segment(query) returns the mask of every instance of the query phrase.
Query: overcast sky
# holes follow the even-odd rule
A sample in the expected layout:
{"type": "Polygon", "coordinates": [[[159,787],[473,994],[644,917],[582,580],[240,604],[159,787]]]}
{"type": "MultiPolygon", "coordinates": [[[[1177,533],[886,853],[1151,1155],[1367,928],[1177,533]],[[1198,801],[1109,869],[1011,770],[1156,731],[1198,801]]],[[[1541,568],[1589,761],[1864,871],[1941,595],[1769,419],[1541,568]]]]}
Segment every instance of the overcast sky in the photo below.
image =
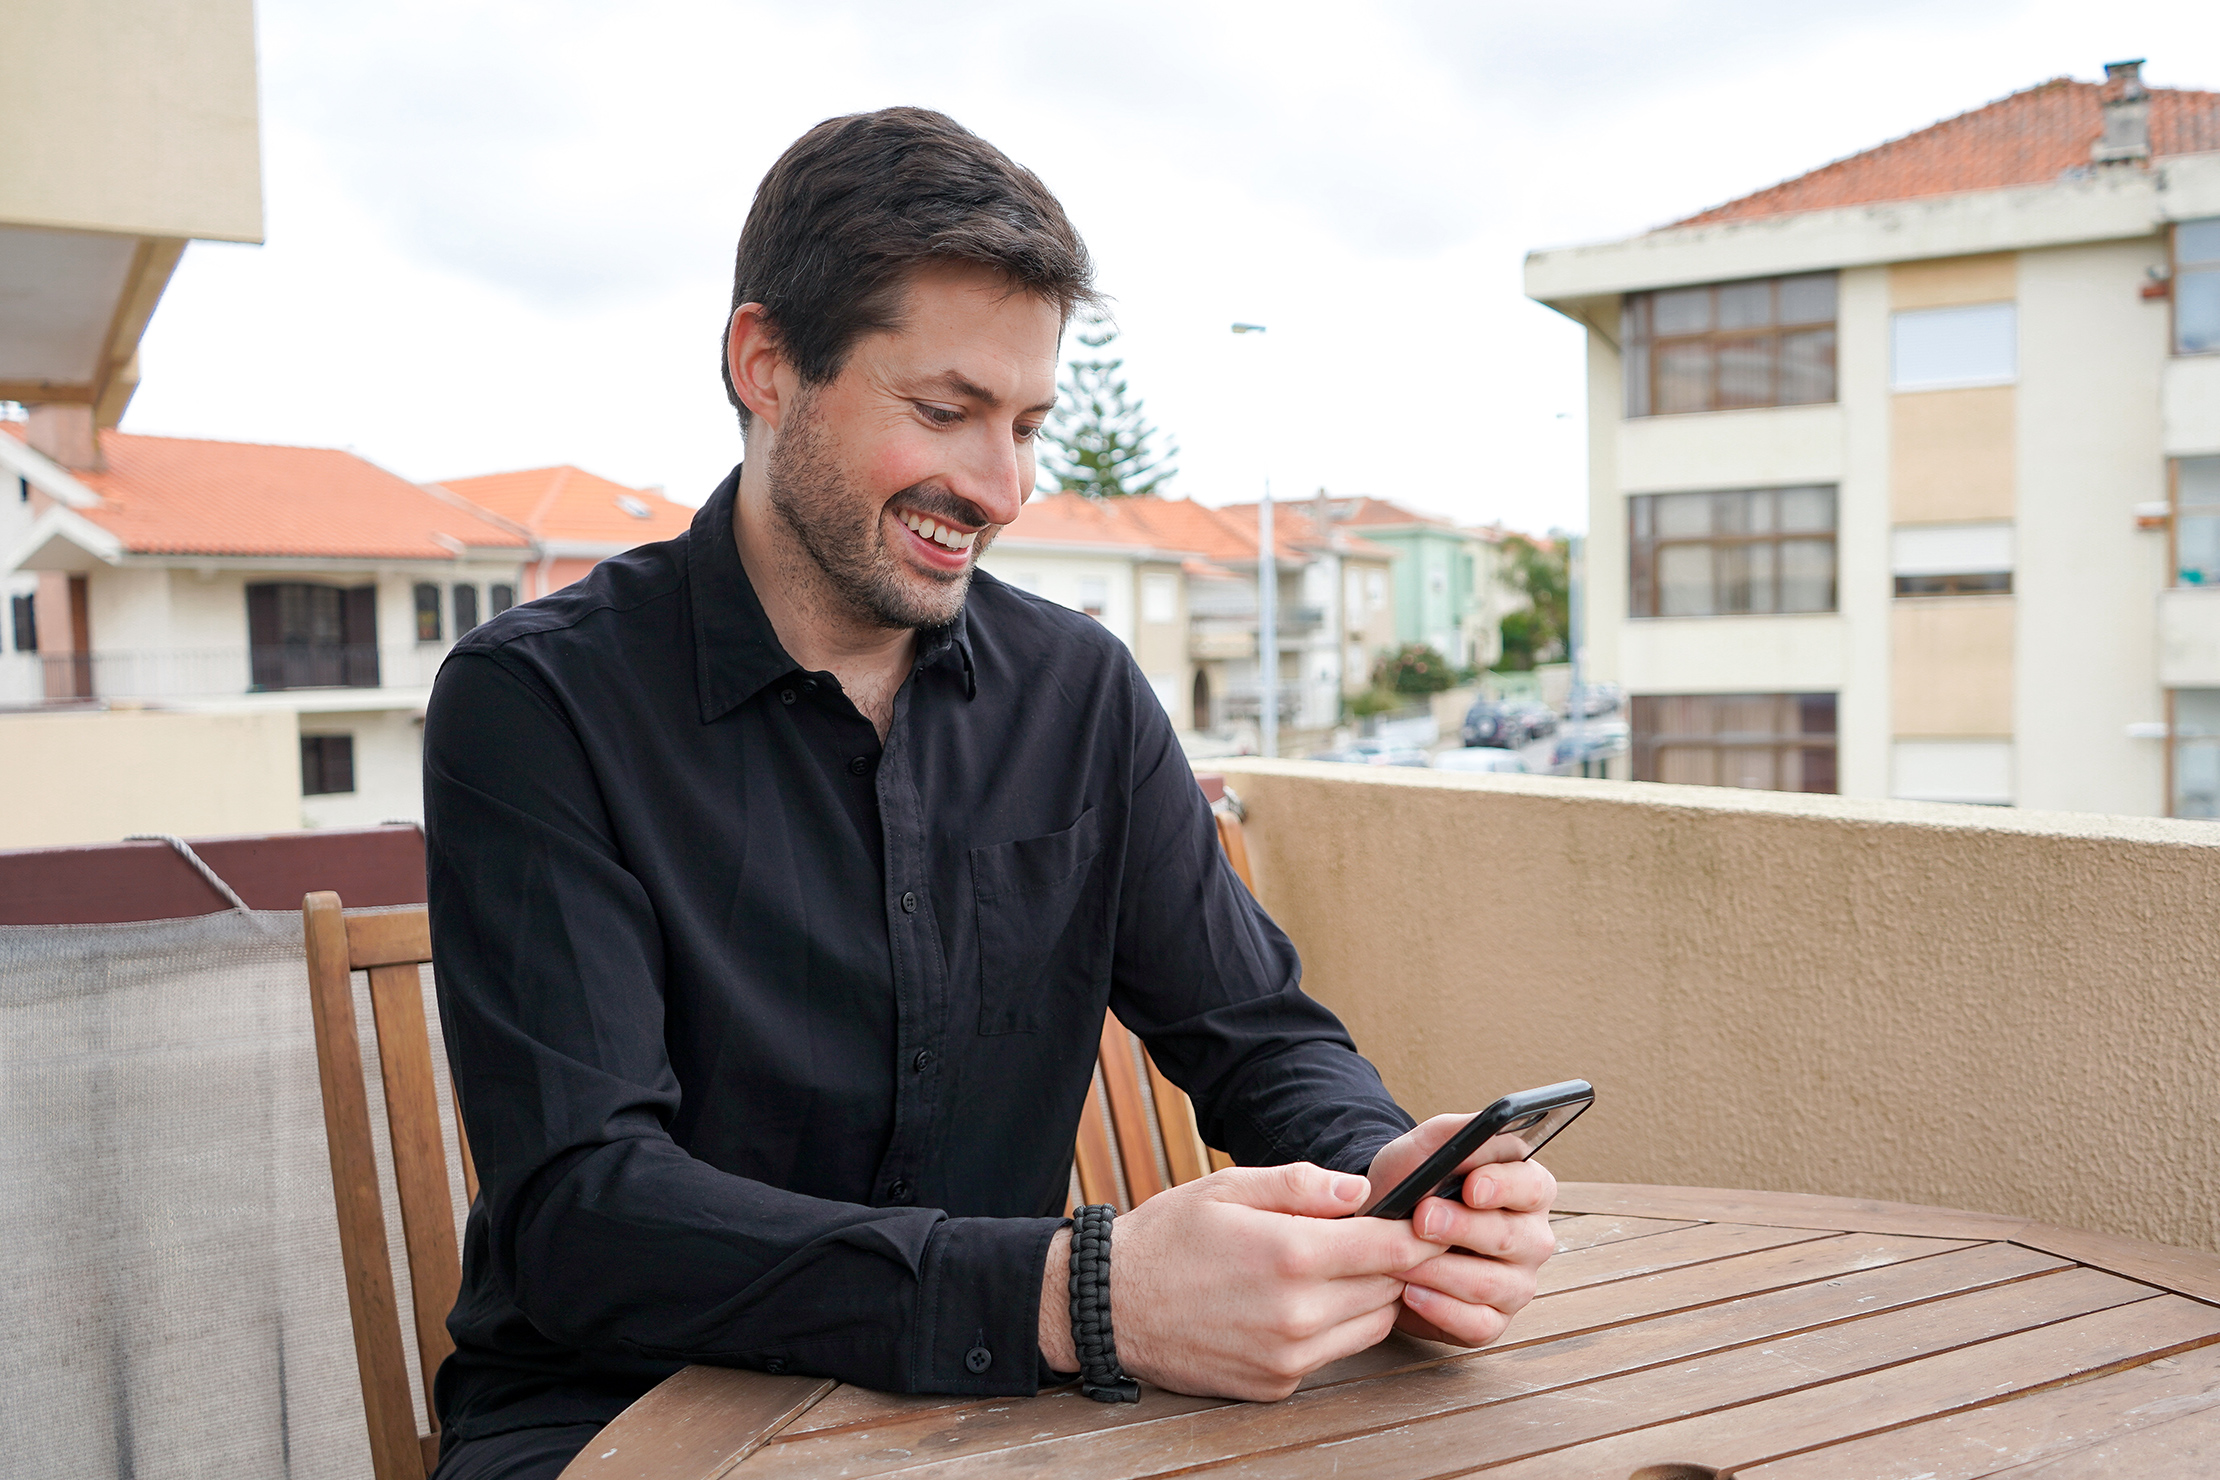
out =
{"type": "Polygon", "coordinates": [[[125,430],[343,447],[420,480],[568,462],[698,504],[740,453],[714,365],[735,239],[759,176],[797,134],[826,116],[906,102],[943,109],[1038,172],[1067,204],[1114,299],[1131,385],[1182,450],[1172,491],[1212,504],[1327,489],[1536,530],[1584,525],[1580,333],[1519,293],[1526,250],[1634,234],[2059,74],[2095,80],[2105,61],[2144,56],[2152,84],[2220,89],[2220,5],[1877,0],[1850,6],[1615,0],[1578,4],[1043,3],[689,0],[392,0],[377,6],[258,0],[266,245],[190,247],[143,345],[143,381],[125,430]],[[1235,319],[1267,324],[1265,336],[1231,336],[1235,319]]]}

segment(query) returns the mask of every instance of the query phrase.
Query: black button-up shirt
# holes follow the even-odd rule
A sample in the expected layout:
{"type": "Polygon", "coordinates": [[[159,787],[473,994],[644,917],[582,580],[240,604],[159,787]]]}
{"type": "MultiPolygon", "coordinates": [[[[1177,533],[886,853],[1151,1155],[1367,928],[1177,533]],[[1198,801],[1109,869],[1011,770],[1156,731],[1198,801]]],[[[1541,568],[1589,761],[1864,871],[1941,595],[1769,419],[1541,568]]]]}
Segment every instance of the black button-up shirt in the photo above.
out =
{"type": "Polygon", "coordinates": [[[1038,1295],[1106,1005],[1141,1036],[1166,1074],[1193,1095],[1205,1137],[1247,1165],[1309,1160],[1356,1172],[1409,1123],[1332,1015],[1299,991],[1296,952],[1231,873],[1165,713],[1121,644],[1093,620],[979,575],[955,624],[922,634],[884,745],[830,673],[801,671],[781,647],[741,566],[732,533],[736,472],[681,537],[605,561],[579,584],[496,617],[461,640],[441,671],[426,720],[425,774],[431,916],[442,1023],[480,1179],[437,1402],[458,1438],[541,1424],[604,1420],[689,1360],[824,1374],[886,1390],[1003,1394],[1036,1389],[1038,1295]]]}

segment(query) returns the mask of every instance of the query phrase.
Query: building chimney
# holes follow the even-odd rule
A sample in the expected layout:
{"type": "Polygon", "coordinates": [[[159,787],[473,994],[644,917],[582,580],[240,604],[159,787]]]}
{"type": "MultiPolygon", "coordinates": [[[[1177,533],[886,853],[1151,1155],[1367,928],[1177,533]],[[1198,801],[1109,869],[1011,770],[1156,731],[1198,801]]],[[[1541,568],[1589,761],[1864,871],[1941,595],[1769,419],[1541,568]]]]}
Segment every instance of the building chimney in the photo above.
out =
{"type": "Polygon", "coordinates": [[[66,468],[77,471],[102,472],[105,467],[95,427],[95,409],[91,404],[45,403],[27,407],[26,440],[31,447],[66,468]]]}
{"type": "Polygon", "coordinates": [[[2092,146],[2092,159],[2097,165],[2148,160],[2151,153],[2149,125],[2150,94],[2140,78],[2141,59],[2106,64],[2103,104],[2104,126],[2102,137],[2092,146]]]}

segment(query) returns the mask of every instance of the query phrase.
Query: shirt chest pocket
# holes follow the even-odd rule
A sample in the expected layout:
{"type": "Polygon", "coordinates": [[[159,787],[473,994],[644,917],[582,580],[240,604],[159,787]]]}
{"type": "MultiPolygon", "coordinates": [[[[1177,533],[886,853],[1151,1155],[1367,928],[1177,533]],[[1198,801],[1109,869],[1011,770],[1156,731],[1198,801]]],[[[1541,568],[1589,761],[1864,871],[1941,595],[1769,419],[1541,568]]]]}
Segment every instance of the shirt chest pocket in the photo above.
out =
{"type": "Polygon", "coordinates": [[[1106,988],[1110,949],[1099,813],[1089,808],[1072,827],[1047,835],[970,850],[979,962],[980,1034],[1038,1032],[1045,1022],[1096,1002],[1106,988]]]}

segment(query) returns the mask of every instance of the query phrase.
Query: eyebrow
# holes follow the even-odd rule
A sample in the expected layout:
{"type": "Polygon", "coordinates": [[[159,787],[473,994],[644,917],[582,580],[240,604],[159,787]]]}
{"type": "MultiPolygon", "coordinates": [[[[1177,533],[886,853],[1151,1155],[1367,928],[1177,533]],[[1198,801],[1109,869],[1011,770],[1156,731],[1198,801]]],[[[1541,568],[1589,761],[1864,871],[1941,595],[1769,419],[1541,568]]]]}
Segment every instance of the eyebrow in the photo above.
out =
{"type": "MultiPolygon", "coordinates": [[[[937,383],[945,387],[960,397],[980,402],[991,409],[1000,409],[1002,399],[989,390],[972,382],[958,371],[948,370],[940,376],[937,383]]],[[[1047,412],[1053,409],[1055,402],[1053,397],[1024,409],[1028,412],[1047,412]]]]}

